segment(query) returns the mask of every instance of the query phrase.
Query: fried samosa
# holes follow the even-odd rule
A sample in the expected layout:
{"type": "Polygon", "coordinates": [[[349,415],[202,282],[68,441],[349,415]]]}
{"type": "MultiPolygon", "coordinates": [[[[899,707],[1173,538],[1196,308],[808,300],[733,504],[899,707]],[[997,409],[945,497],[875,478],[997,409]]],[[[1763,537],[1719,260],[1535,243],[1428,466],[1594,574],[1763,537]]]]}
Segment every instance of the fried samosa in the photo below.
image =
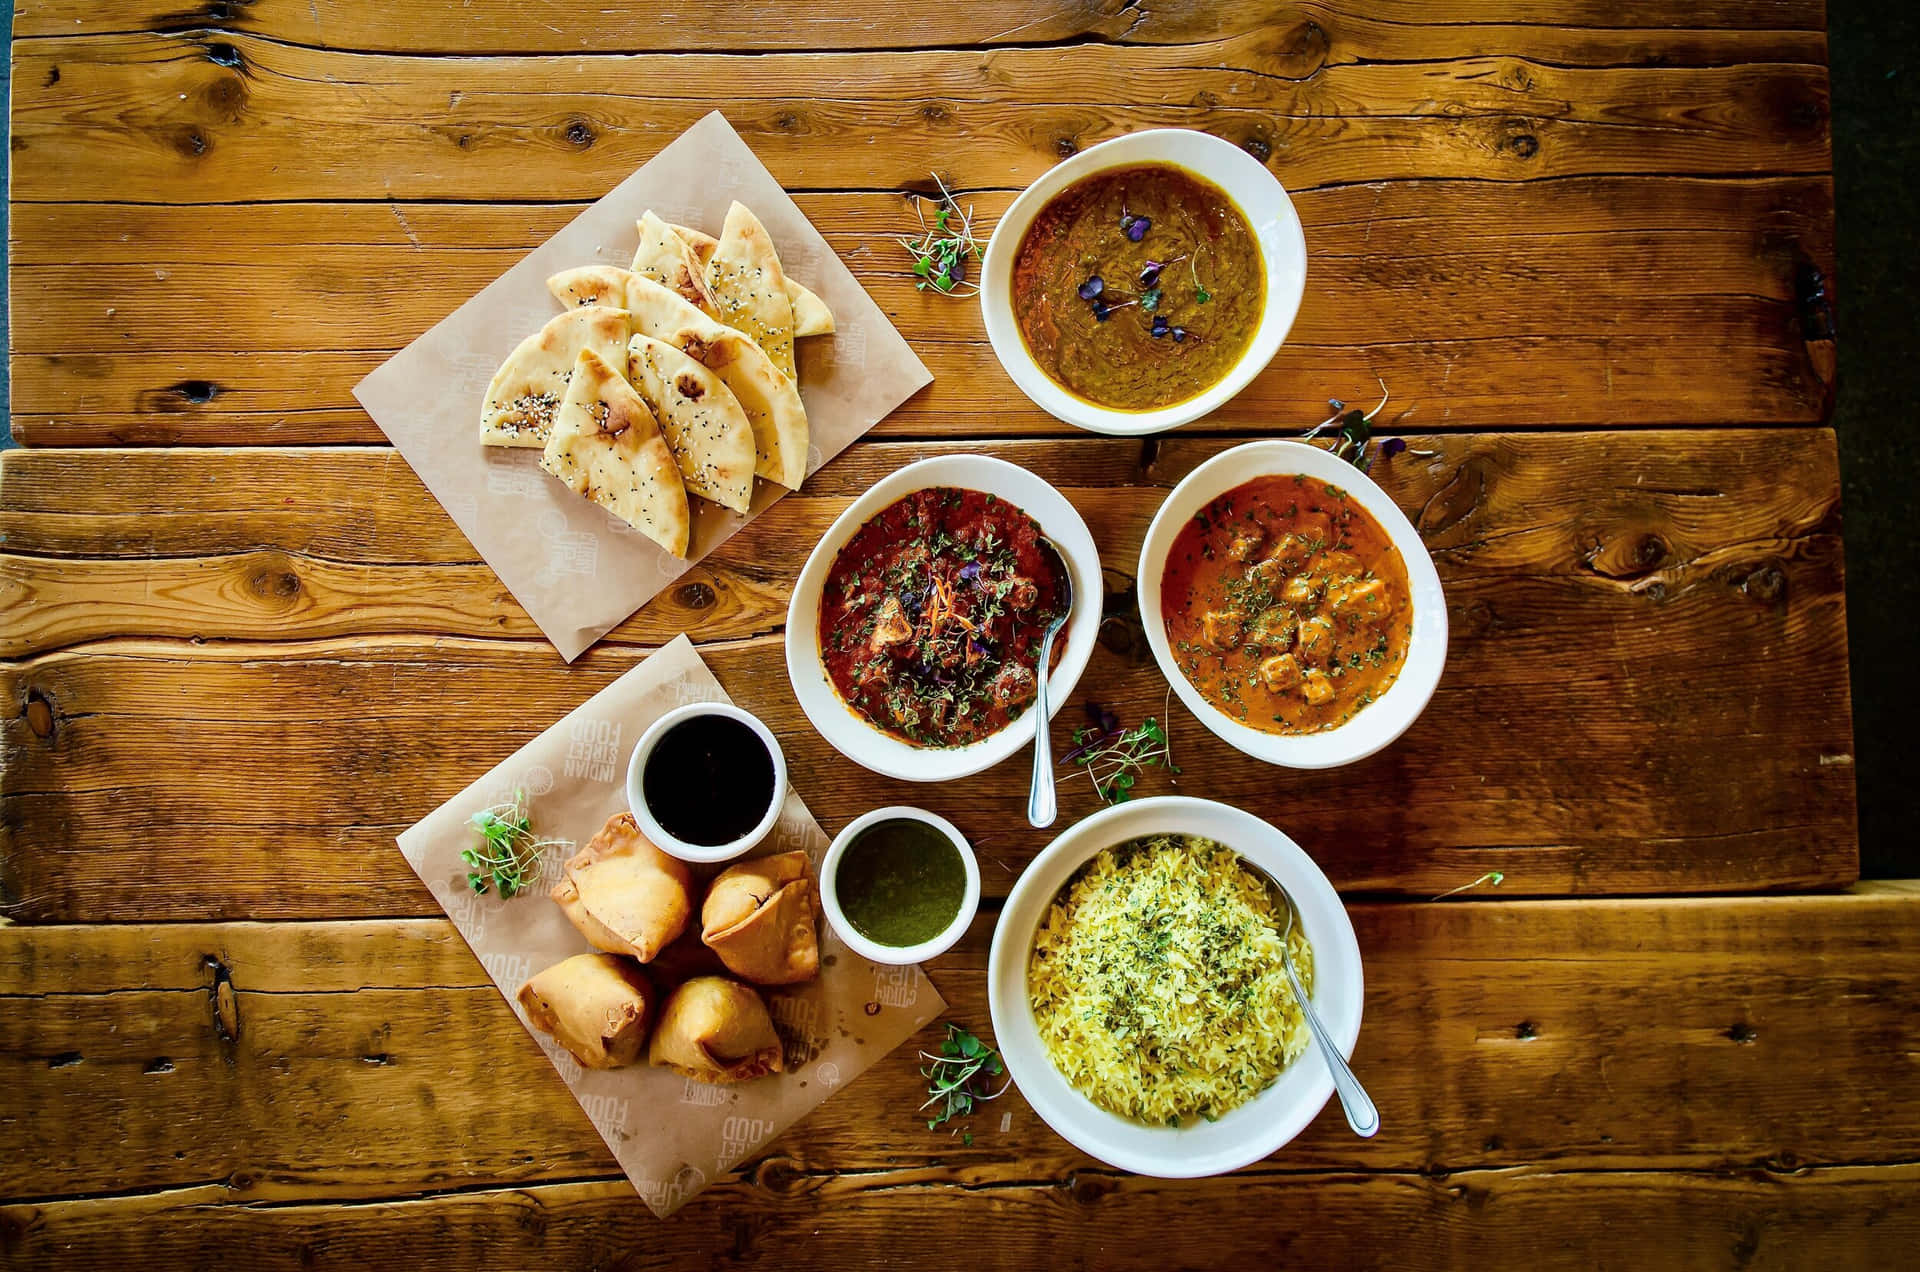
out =
{"type": "Polygon", "coordinates": [[[588,844],[565,863],[565,877],[550,893],[567,917],[595,948],[649,962],[684,930],[691,913],[692,877],[686,865],[657,848],[641,833],[630,812],[613,816],[588,844]]]}
{"type": "Polygon", "coordinates": [[[762,985],[785,985],[812,980],[819,968],[818,942],[805,852],[794,851],[743,862],[729,868],[713,880],[702,908],[702,939],[738,977],[762,985]]]}
{"type": "Polygon", "coordinates": [[[597,1069],[621,1068],[638,1060],[645,1045],[654,994],[642,970],[630,960],[610,953],[575,955],[535,975],[520,988],[518,999],[533,1027],[554,1037],[582,1066],[597,1069]]]}
{"type": "Polygon", "coordinates": [[[783,1048],[763,999],[754,988],[723,977],[709,976],[689,980],[670,993],[664,1005],[649,1049],[649,1060],[652,1065],[667,1067],[697,1081],[724,1084],[743,1082],[783,1070],[783,1048]]]}

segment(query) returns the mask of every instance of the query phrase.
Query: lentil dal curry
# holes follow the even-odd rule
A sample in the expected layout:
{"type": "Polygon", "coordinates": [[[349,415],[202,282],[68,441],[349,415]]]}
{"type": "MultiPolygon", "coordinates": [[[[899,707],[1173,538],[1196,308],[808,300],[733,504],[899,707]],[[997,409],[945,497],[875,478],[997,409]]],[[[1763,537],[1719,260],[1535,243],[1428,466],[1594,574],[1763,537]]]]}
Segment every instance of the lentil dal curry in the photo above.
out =
{"type": "Polygon", "coordinates": [[[1265,310],[1266,281],[1261,249],[1246,218],[1221,189],[1172,164],[1149,164],[1096,172],[1066,188],[1043,207],[1022,239],[1012,270],[1013,308],[1026,344],[1038,365],[1060,386],[1099,406],[1141,412],[1192,399],[1225,377],[1244,355],[1265,310]]]}

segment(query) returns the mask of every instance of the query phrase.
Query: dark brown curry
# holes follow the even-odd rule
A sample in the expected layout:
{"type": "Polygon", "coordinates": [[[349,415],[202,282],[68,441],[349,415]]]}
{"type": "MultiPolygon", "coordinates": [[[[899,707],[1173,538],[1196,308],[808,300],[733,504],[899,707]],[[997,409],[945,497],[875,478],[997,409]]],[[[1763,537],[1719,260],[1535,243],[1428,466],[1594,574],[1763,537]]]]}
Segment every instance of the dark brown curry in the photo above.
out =
{"type": "Polygon", "coordinates": [[[1388,690],[1404,665],[1411,635],[1410,589],[1404,562],[1384,530],[1345,491],[1296,474],[1259,477],[1216,498],[1184,525],[1175,540],[1162,577],[1162,609],[1169,645],[1182,672],[1209,703],[1254,729],[1279,734],[1313,733],[1339,726],[1388,690]]]}
{"type": "Polygon", "coordinates": [[[1025,341],[1037,364],[1059,385],[1097,405],[1122,410],[1150,410],[1191,399],[1225,377],[1245,353],[1264,312],[1266,283],[1261,249],[1244,215],[1221,189],[1176,166],[1153,163],[1094,173],[1062,191],[1045,205],[1023,237],[1013,267],[1013,308],[1025,341]]]}

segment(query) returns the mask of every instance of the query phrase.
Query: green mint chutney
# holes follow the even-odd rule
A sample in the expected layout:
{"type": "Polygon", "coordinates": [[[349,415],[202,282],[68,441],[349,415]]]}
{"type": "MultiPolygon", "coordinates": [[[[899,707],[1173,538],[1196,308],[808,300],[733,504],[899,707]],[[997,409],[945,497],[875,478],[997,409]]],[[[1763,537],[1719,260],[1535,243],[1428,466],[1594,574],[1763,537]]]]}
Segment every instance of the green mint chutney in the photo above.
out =
{"type": "Polygon", "coordinates": [[[966,892],[966,869],[958,849],[939,829],[918,820],[894,819],[871,825],[849,844],[835,871],[835,885],[841,911],[861,935],[879,944],[903,949],[935,938],[949,926],[961,908],[966,892]]]}

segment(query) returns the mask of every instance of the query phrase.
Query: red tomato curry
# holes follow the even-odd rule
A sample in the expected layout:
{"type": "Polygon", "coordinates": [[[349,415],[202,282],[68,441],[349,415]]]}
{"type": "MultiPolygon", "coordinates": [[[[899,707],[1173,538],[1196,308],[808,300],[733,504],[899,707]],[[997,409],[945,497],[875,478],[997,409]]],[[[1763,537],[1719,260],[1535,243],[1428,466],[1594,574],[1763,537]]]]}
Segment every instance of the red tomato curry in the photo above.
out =
{"type": "MultiPolygon", "coordinates": [[[[1039,524],[1013,504],[985,492],[936,486],[915,492],[890,505],[862,526],[837,555],[822,591],[819,625],[821,653],[829,679],[843,700],[879,729],[919,746],[964,746],[991,735],[1022,714],[1034,699],[1038,650],[1047,627],[1067,606],[1067,587],[1053,556],[1040,546],[1039,524]]],[[[1065,645],[1064,630],[1053,648],[1056,662],[1065,645]]]]}
{"type": "Polygon", "coordinates": [[[1314,733],[1340,726],[1390,688],[1405,661],[1411,634],[1410,591],[1404,562],[1383,529],[1344,491],[1300,475],[1262,476],[1217,497],[1180,529],[1163,572],[1162,608],[1169,644],[1183,673],[1209,703],[1252,728],[1278,734],[1314,733]]]}

